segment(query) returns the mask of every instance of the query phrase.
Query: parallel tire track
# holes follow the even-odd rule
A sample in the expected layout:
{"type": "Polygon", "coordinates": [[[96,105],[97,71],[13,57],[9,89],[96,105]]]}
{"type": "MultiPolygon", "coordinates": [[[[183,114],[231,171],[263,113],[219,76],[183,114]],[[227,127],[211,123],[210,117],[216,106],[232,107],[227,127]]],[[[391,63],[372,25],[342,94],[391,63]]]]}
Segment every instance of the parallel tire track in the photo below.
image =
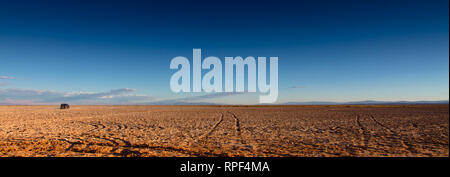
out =
{"type": "Polygon", "coordinates": [[[236,136],[240,136],[240,132],[241,134],[240,129],[240,124],[239,120],[235,114],[231,112],[229,112],[235,120],[235,134],[236,136]]]}
{"type": "MultiPolygon", "coordinates": [[[[242,138],[241,133],[241,126],[239,118],[233,113],[231,112],[227,112],[234,118],[235,122],[235,137],[234,141],[236,142],[236,145],[243,146],[247,149],[251,149],[251,150],[255,151],[258,149],[254,146],[249,144],[242,138]]],[[[237,146],[233,147],[236,148],[236,147],[237,146]]]]}
{"type": "Polygon", "coordinates": [[[369,148],[368,147],[371,136],[370,134],[365,127],[361,124],[360,117],[361,116],[357,115],[355,121],[357,125],[359,128],[359,132],[361,136],[361,141],[363,142],[364,146],[365,149],[369,148]]]}
{"type": "Polygon", "coordinates": [[[393,134],[394,135],[398,137],[398,139],[402,145],[403,146],[409,151],[413,153],[415,153],[417,152],[411,144],[403,140],[403,136],[399,133],[398,132],[391,129],[383,124],[377,120],[375,118],[373,115],[369,115],[370,118],[378,125],[382,127],[393,134]]]}
{"type": "Polygon", "coordinates": [[[71,142],[63,139],[59,139],[60,141],[64,141],[70,143],[68,144],[72,144],[65,150],[65,152],[74,151],[72,152],[94,153],[94,152],[99,153],[94,150],[88,149],[87,148],[81,149],[72,149],[74,145],[100,146],[101,147],[110,147],[114,148],[109,152],[111,153],[100,153],[103,154],[110,154],[117,155],[126,156],[129,154],[135,154],[139,153],[140,156],[139,152],[131,150],[128,148],[140,149],[145,149],[153,151],[163,151],[175,153],[179,153],[187,155],[200,157],[203,156],[210,156],[223,157],[227,155],[225,154],[219,154],[208,152],[200,152],[189,150],[183,148],[171,146],[156,146],[144,144],[137,144],[126,146],[112,145],[108,143],[108,144],[93,142],[71,142]],[[122,152],[118,153],[115,151],[120,148],[124,148],[122,152]]]}
{"type": "Polygon", "coordinates": [[[384,128],[390,132],[397,134],[398,134],[398,133],[392,130],[388,127],[378,121],[373,117],[375,116],[370,115],[369,116],[375,123],[384,128]]]}
{"type": "Polygon", "coordinates": [[[89,125],[94,126],[94,128],[88,131],[98,131],[106,128],[106,126],[100,123],[93,123],[95,124],[91,124],[89,125]]]}

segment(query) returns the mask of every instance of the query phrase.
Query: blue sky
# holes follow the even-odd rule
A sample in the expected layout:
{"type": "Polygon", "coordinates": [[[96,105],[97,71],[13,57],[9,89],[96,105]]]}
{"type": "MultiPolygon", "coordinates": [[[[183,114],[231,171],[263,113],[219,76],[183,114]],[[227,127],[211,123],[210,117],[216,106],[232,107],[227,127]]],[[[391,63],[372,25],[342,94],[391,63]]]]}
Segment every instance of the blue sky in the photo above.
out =
{"type": "Polygon", "coordinates": [[[278,103],[288,102],[381,100],[379,101],[449,100],[449,0],[375,1],[303,1],[299,2],[283,1],[123,1],[19,1],[0,0],[0,104],[56,104],[62,102],[77,104],[144,104],[165,103],[170,104],[183,101],[228,104],[257,104],[260,93],[230,94],[182,93],[171,93],[169,79],[175,71],[169,69],[170,60],[176,56],[185,56],[192,60],[192,48],[202,48],[202,56],[217,56],[223,60],[225,56],[279,56],[279,92],[278,103]]]}

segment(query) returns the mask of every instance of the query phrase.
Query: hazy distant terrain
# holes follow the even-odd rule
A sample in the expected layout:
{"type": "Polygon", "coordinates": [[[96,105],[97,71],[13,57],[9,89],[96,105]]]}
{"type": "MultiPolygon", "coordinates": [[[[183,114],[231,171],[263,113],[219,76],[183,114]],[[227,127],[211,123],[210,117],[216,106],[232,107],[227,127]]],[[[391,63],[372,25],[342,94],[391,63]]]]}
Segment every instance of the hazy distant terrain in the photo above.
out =
{"type": "Polygon", "coordinates": [[[0,106],[0,156],[7,156],[170,156],[339,156],[449,156],[449,104],[437,105],[364,105],[304,106],[135,106],[72,106],[70,110],[61,110],[56,106],[0,106]]]}

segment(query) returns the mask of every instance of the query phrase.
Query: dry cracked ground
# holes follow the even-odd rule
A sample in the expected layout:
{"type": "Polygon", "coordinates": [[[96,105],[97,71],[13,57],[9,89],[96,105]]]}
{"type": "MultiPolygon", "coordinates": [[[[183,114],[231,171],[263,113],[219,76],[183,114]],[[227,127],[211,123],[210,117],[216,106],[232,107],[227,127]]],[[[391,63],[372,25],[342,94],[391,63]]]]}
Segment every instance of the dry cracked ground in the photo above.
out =
{"type": "Polygon", "coordinates": [[[143,157],[154,156],[162,157],[199,156],[244,156],[248,157],[261,156],[277,157],[292,156],[320,156],[355,156],[362,157],[371,156],[449,156],[449,105],[385,105],[358,106],[353,106],[74,106],[69,110],[61,110],[56,106],[0,106],[0,156],[123,156],[130,157],[139,156],[143,157]]]}

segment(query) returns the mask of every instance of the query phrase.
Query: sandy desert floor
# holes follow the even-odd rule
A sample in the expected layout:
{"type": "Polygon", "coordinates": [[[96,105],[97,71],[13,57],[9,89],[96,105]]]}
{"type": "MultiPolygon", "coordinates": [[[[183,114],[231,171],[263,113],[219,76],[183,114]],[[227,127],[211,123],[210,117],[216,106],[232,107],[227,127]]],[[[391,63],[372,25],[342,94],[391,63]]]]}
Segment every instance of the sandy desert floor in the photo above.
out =
{"type": "Polygon", "coordinates": [[[449,156],[449,105],[390,105],[356,106],[72,106],[70,110],[61,110],[56,106],[0,106],[0,156],[125,156],[129,157],[140,156],[176,157],[185,156],[268,156],[272,157],[297,156],[359,156],[449,156]]]}

